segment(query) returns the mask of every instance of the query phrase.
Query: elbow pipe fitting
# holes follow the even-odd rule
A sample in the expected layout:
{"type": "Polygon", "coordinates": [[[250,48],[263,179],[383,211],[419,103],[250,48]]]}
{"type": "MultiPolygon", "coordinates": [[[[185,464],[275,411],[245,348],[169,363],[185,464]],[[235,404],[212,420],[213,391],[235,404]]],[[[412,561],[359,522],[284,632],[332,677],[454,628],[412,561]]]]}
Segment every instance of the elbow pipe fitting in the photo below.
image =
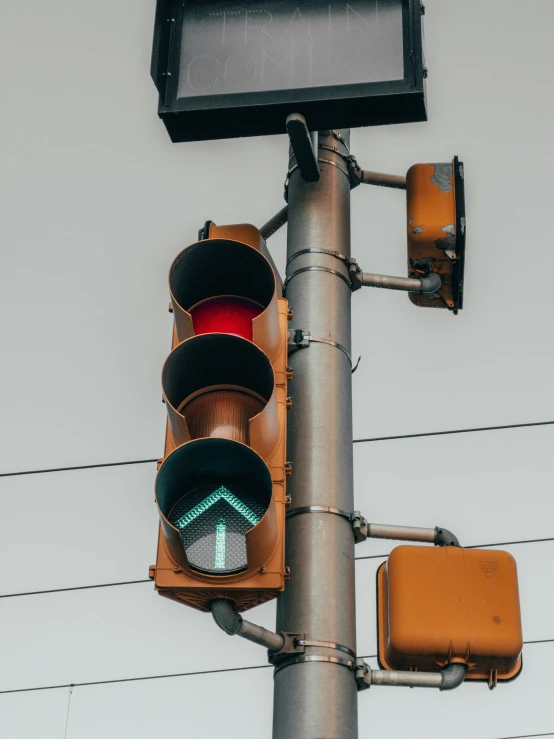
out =
{"type": "Polygon", "coordinates": [[[459,663],[451,663],[441,671],[442,680],[440,687],[441,691],[454,689],[460,686],[464,682],[467,669],[467,665],[459,663]]]}
{"type": "Polygon", "coordinates": [[[212,616],[216,624],[229,635],[235,635],[239,633],[243,623],[243,619],[241,615],[235,612],[232,602],[227,599],[215,599],[210,604],[212,616]]]}
{"type": "Polygon", "coordinates": [[[460,543],[458,539],[452,532],[447,529],[439,527],[435,527],[435,540],[434,542],[436,546],[450,546],[461,547],[460,543]]]}
{"type": "Polygon", "coordinates": [[[437,688],[442,691],[455,689],[461,685],[465,678],[468,665],[460,663],[451,663],[439,672],[396,671],[378,670],[372,670],[364,663],[363,668],[357,675],[357,679],[362,689],[374,685],[404,687],[437,688]]]}
{"type": "Polygon", "coordinates": [[[278,634],[243,619],[241,615],[235,612],[234,605],[232,601],[228,599],[214,599],[211,603],[211,610],[214,620],[219,627],[229,635],[238,635],[259,645],[266,647],[270,652],[275,653],[280,651],[285,645],[285,638],[282,634],[278,634]]]}
{"type": "Polygon", "coordinates": [[[420,287],[419,292],[423,294],[429,294],[437,292],[440,289],[442,282],[441,278],[439,274],[435,272],[431,272],[420,279],[420,287]]]}

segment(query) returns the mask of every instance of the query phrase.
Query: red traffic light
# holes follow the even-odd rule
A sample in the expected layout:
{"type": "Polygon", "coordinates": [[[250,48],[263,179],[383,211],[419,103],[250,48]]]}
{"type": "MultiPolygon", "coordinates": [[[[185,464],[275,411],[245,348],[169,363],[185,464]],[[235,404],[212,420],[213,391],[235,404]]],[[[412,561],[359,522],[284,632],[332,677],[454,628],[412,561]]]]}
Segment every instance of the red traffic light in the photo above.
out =
{"type": "Polygon", "coordinates": [[[233,296],[216,297],[202,301],[190,309],[194,330],[196,335],[215,332],[227,333],[243,337],[251,341],[253,337],[252,320],[258,316],[263,311],[263,307],[253,301],[233,296]]]}
{"type": "Polygon", "coordinates": [[[159,593],[205,611],[215,598],[231,599],[239,612],[275,597],[283,588],[289,572],[284,564],[286,445],[288,302],[277,296],[277,281],[273,266],[262,252],[266,245],[255,227],[245,225],[222,227],[209,224],[208,237],[185,248],[172,263],[169,278],[174,320],[173,345],[162,372],[163,393],[168,417],[164,458],[156,482],[156,496],[160,517],[160,533],[156,566],[150,571],[159,593]]]}

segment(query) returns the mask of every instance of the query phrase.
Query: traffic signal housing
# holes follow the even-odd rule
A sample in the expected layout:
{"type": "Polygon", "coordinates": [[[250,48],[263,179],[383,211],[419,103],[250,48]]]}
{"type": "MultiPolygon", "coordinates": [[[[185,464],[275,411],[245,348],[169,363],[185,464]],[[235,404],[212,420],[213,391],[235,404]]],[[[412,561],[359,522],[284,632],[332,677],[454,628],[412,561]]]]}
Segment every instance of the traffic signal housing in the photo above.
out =
{"type": "Polygon", "coordinates": [[[409,292],[409,299],[416,305],[423,307],[447,308],[456,314],[463,306],[463,288],[466,224],[464,186],[464,164],[455,157],[452,162],[435,164],[415,164],[409,170],[406,177],[407,209],[408,277],[420,278],[434,271],[441,276],[441,286],[434,294],[409,292]]]}
{"type": "Polygon", "coordinates": [[[172,348],[162,371],[163,396],[168,414],[164,455],[155,484],[160,521],[157,561],[150,573],[160,594],[208,612],[214,598],[230,598],[239,612],[269,600],[283,590],[288,574],[284,561],[284,536],[286,493],[286,434],[287,388],[288,302],[278,295],[279,277],[263,252],[267,249],[259,231],[248,224],[218,227],[209,221],[200,233],[200,239],[183,250],[170,267],[169,282],[174,325],[172,348]]]}
{"type": "Polygon", "coordinates": [[[418,546],[401,546],[394,549],[377,574],[379,663],[384,670],[415,670],[425,672],[438,672],[449,663],[456,662],[467,665],[466,680],[487,680],[492,688],[498,680],[508,680],[518,675],[521,669],[522,633],[516,563],[509,553],[497,550],[465,549],[453,546],[426,547],[418,546]]]}

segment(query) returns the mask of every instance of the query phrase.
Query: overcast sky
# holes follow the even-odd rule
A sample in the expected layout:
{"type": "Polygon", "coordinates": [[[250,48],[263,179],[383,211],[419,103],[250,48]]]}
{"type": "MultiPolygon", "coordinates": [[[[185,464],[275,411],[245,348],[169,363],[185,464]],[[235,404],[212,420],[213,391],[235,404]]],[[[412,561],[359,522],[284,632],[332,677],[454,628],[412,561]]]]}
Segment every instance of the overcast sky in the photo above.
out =
{"type": "MultiPolygon", "coordinates": [[[[173,145],[157,115],[157,96],[148,72],[155,0],[0,0],[0,190],[2,195],[0,294],[0,473],[9,473],[155,459],[162,455],[165,419],[160,386],[161,367],[170,347],[167,272],[174,255],[194,239],[203,221],[263,223],[282,207],[288,143],[284,136],[173,145]]],[[[551,285],[554,265],[551,237],[554,159],[553,0],[426,0],[425,53],[428,69],[428,122],[352,131],[352,149],[364,168],[403,175],[413,163],[449,161],[455,153],[465,162],[468,229],[465,306],[459,315],[415,308],[404,294],[366,288],[353,295],[353,353],[362,359],[354,378],[354,436],[356,440],[448,430],[554,421],[551,285]]],[[[53,686],[98,682],[74,687],[65,739],[149,739],[161,730],[187,737],[271,738],[272,674],[262,649],[219,632],[208,616],[158,597],[149,581],[111,587],[4,598],[0,602],[0,691],[52,688],[0,694],[0,735],[9,739],[64,739],[70,688],[53,686]],[[112,683],[105,681],[253,667],[240,671],[112,683]]],[[[553,426],[543,426],[354,444],[356,507],[375,522],[448,527],[468,546],[554,538],[552,479],[553,426]]],[[[157,515],[153,497],[155,463],[0,477],[0,595],[145,580],[155,559],[157,515]]],[[[553,541],[506,545],[518,562],[525,642],[523,675],[491,693],[484,684],[466,684],[453,693],[375,687],[359,696],[360,737],[494,739],[554,732],[553,679],[554,641],[552,567],[553,541]]],[[[352,252],[366,271],[405,275],[405,199],[399,191],[360,186],[352,197],[352,252]]],[[[376,569],[393,544],[373,541],[357,546],[358,653],[369,656],[376,653],[374,577],[376,569]]],[[[275,604],[253,610],[248,617],[273,629],[275,604]]],[[[268,243],[280,269],[284,269],[285,230],[268,243]]]]}

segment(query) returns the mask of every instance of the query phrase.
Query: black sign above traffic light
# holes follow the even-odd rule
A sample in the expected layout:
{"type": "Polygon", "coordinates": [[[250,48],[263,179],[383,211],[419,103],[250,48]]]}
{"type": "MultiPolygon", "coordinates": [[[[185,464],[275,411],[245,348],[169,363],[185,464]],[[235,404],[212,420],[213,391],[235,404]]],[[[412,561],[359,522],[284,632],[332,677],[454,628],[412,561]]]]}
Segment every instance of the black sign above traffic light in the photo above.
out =
{"type": "Polygon", "coordinates": [[[302,113],[313,130],[385,124],[426,120],[420,0],[355,0],[331,2],[327,0],[306,0],[300,3],[284,0],[157,0],[151,75],[159,92],[159,111],[173,142],[284,133],[286,117],[291,113],[302,113]]]}

